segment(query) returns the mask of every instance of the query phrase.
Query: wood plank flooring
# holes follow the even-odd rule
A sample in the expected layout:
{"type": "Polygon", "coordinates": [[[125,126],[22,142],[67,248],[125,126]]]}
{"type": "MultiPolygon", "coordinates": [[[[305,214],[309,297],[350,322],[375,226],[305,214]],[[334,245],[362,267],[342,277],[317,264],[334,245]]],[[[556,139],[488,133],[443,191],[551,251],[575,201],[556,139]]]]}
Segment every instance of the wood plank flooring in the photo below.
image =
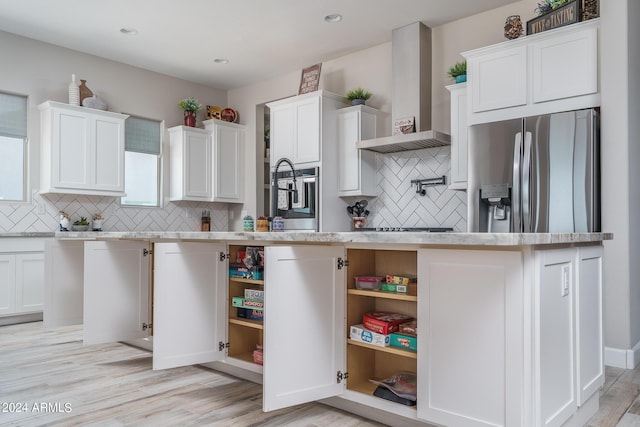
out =
{"type": "MultiPolygon", "coordinates": [[[[156,371],[151,370],[151,354],[144,350],[119,343],[89,346],[83,346],[81,326],[44,330],[41,321],[0,327],[0,426],[63,426],[72,425],[95,426],[268,426],[306,426],[365,427],[382,425],[318,403],[307,404],[268,413],[262,413],[262,386],[198,366],[156,371]]],[[[606,368],[606,382],[601,392],[599,412],[589,421],[588,427],[640,427],[640,368],[633,370],[606,368]]]]}
{"type": "Polygon", "coordinates": [[[153,372],[151,365],[151,352],[119,343],[83,347],[81,326],[44,330],[41,321],[0,327],[0,426],[80,425],[88,426],[296,426],[374,427],[382,425],[318,403],[307,404],[268,413],[262,413],[262,386],[198,366],[193,366],[153,372]],[[7,402],[19,406],[7,407],[7,402]]]}

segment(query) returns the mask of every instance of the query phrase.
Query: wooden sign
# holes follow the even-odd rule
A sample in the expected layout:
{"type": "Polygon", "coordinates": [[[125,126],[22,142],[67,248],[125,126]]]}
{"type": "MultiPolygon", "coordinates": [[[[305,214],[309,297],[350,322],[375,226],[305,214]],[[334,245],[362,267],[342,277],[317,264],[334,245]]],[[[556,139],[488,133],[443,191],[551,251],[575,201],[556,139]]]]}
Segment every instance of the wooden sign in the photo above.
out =
{"type": "Polygon", "coordinates": [[[572,24],[580,21],[580,8],[581,0],[575,0],[552,11],[528,21],[527,22],[527,35],[534,34],[572,24]]]}
{"type": "Polygon", "coordinates": [[[404,118],[398,118],[394,120],[393,127],[393,135],[414,133],[416,131],[415,126],[415,117],[406,117],[404,118]]]}
{"type": "Polygon", "coordinates": [[[320,63],[304,69],[303,68],[301,79],[300,86],[298,94],[303,94],[311,92],[318,90],[319,82],[321,67],[322,63],[320,63]]]}

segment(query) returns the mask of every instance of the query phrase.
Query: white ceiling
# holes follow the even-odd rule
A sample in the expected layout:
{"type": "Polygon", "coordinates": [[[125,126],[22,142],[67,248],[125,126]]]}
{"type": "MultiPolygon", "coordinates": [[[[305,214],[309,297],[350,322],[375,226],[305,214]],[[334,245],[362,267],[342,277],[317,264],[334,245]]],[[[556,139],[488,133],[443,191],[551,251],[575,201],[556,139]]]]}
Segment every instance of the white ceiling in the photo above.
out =
{"type": "Polygon", "coordinates": [[[9,32],[165,74],[223,89],[239,87],[297,70],[391,40],[391,30],[418,21],[432,27],[510,3],[515,0],[194,0],[9,0],[0,2],[0,29],[9,32]],[[324,22],[323,16],[335,13],[342,14],[343,20],[335,25],[324,22]],[[120,33],[122,27],[131,27],[139,30],[136,36],[127,36],[120,33]],[[227,65],[214,64],[214,58],[226,58],[230,61],[227,65]]]}

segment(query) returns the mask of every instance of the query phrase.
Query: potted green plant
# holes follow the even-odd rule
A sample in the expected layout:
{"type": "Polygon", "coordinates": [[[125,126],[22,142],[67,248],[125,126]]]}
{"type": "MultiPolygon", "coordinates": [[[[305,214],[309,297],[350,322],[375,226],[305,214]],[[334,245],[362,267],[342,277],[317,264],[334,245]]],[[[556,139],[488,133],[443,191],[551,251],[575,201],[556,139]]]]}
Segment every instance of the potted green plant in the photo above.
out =
{"type": "Polygon", "coordinates": [[[90,224],[86,217],[81,217],[81,219],[73,222],[73,226],[72,226],[74,231],[87,231],[89,227],[90,224]]]}
{"type": "Polygon", "coordinates": [[[459,62],[450,67],[447,73],[450,77],[455,79],[455,83],[461,83],[466,82],[466,59],[465,61],[459,62]]]}
{"type": "Polygon", "coordinates": [[[369,99],[372,95],[371,93],[364,89],[360,87],[348,91],[345,98],[350,101],[352,105],[361,105],[365,104],[365,101],[369,99]]]}
{"type": "Polygon", "coordinates": [[[184,126],[195,127],[196,125],[196,112],[200,110],[202,107],[198,100],[192,97],[179,101],[178,105],[183,109],[184,113],[184,126]]]}

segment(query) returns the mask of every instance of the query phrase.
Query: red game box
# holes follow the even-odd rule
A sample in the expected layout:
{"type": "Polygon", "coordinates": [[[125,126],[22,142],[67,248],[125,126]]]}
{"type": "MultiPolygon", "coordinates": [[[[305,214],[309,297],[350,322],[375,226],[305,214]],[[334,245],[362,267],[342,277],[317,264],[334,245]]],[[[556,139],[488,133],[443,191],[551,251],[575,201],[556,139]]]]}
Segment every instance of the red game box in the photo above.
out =
{"type": "Polygon", "coordinates": [[[399,330],[399,325],[414,319],[410,316],[398,313],[384,312],[370,312],[364,314],[362,323],[365,328],[378,333],[386,335],[399,330]]]}

